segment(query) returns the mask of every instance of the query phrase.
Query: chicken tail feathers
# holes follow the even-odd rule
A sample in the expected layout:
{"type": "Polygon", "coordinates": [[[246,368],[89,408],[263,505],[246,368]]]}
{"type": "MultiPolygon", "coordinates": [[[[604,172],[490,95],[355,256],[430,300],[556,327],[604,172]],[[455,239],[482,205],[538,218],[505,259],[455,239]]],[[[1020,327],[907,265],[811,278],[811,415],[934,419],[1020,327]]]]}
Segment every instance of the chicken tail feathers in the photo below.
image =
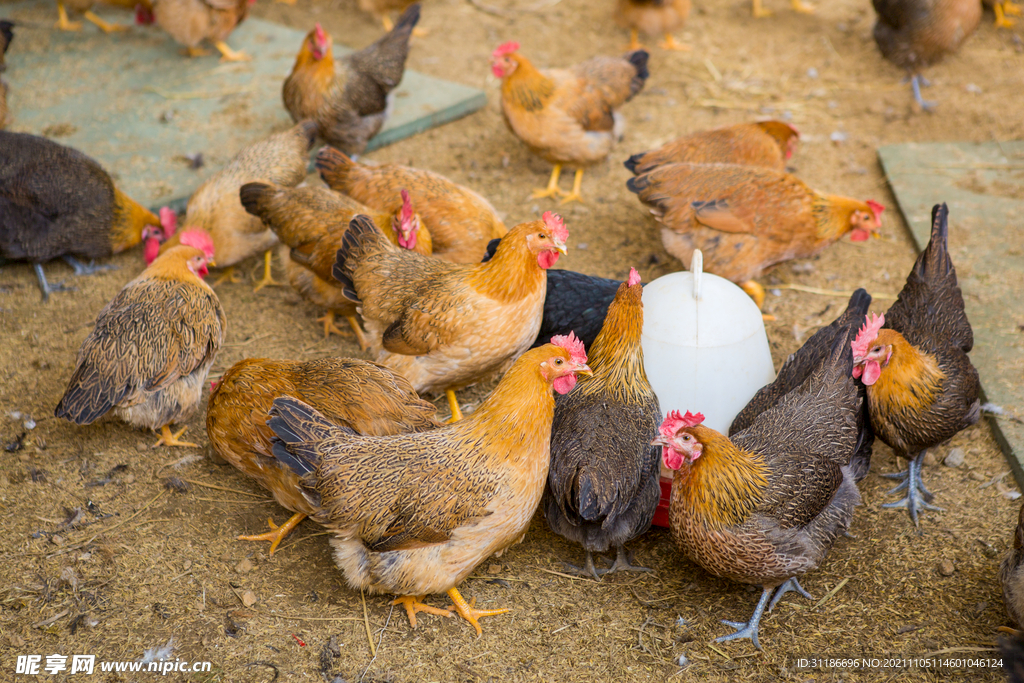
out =
{"type": "MultiPolygon", "coordinates": [[[[953,265],[948,253],[948,208],[946,203],[934,205],[932,212],[932,222],[930,242],[915,264],[915,270],[924,280],[947,279],[953,271],[953,265]]],[[[952,276],[955,282],[955,272],[952,276]]]]}
{"type": "Polygon", "coordinates": [[[295,398],[284,396],[275,400],[267,424],[276,435],[272,440],[272,453],[277,460],[301,476],[312,473],[316,470],[320,459],[316,445],[339,431],[355,435],[355,431],[343,426],[335,425],[314,408],[295,398]]]}
{"type": "Polygon", "coordinates": [[[127,386],[114,397],[102,385],[102,381],[97,374],[88,372],[87,368],[81,367],[72,377],[65,393],[56,407],[54,413],[55,417],[66,419],[78,425],[86,425],[91,424],[106,414],[130,392],[127,386]]]}
{"type": "Polygon", "coordinates": [[[406,9],[395,24],[392,30],[392,34],[410,33],[419,21],[421,13],[421,5],[417,2],[406,9]]]}
{"type": "Polygon", "coordinates": [[[634,67],[636,71],[636,75],[631,84],[631,90],[634,95],[641,90],[650,73],[648,67],[649,53],[644,50],[637,50],[627,54],[626,58],[634,67]]]}
{"type": "Polygon", "coordinates": [[[856,322],[859,327],[863,317],[867,315],[872,299],[871,295],[864,288],[858,288],[851,296],[847,308],[844,322],[856,322]]]}
{"type": "Polygon", "coordinates": [[[647,189],[650,183],[648,178],[645,174],[628,179],[626,183],[627,189],[632,192],[639,195],[647,189]]]}
{"type": "Polygon", "coordinates": [[[247,212],[252,215],[264,220],[270,208],[269,202],[272,197],[275,190],[274,186],[265,183],[255,182],[243,184],[239,191],[239,200],[247,212]]]}
{"type": "Polygon", "coordinates": [[[322,179],[331,189],[344,193],[353,180],[352,176],[361,168],[356,162],[343,152],[330,146],[323,146],[316,155],[315,165],[322,179]]]}
{"type": "Polygon", "coordinates": [[[388,248],[390,244],[370,217],[360,214],[353,218],[343,239],[341,248],[337,251],[336,262],[332,270],[333,276],[343,285],[343,292],[346,297],[355,303],[362,303],[352,279],[353,265],[357,261],[373,247],[379,250],[388,248]]]}
{"type": "Polygon", "coordinates": [[[490,261],[494,256],[501,241],[501,238],[496,238],[489,241],[486,248],[485,254],[481,261],[482,263],[490,261]]]}
{"type": "Polygon", "coordinates": [[[624,162],[624,166],[635,175],[638,173],[637,168],[641,164],[644,157],[646,156],[647,152],[644,152],[632,155],[624,162]]]}

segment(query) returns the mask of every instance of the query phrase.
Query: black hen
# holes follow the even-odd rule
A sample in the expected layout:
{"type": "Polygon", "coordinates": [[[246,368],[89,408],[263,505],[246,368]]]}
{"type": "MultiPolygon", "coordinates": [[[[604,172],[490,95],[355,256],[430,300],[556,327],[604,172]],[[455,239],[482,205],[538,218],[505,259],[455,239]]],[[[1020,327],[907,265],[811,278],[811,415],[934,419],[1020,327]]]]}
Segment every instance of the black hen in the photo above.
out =
{"type": "MultiPolygon", "coordinates": [[[[820,365],[828,359],[830,350],[839,334],[847,335],[847,349],[865,320],[872,298],[864,289],[858,289],[852,295],[845,311],[831,324],[820,329],[806,341],[802,347],[789,356],[779,371],[774,382],[761,388],[735,418],[729,429],[730,437],[748,428],[760,414],[775,406],[782,397],[803,384],[820,365]]],[[[857,424],[859,431],[857,447],[850,462],[850,467],[858,483],[868,474],[874,438],[867,412],[866,388],[858,382],[858,389],[863,407],[858,416],[857,424]]]]}
{"type": "MultiPolygon", "coordinates": [[[[541,326],[537,338],[531,348],[539,347],[550,342],[551,336],[566,335],[572,330],[589,350],[603,326],[610,305],[623,281],[583,274],[565,270],[549,269],[547,273],[548,283],[541,326]]],[[[483,263],[491,259],[501,240],[493,239],[488,244],[483,263]]]]}

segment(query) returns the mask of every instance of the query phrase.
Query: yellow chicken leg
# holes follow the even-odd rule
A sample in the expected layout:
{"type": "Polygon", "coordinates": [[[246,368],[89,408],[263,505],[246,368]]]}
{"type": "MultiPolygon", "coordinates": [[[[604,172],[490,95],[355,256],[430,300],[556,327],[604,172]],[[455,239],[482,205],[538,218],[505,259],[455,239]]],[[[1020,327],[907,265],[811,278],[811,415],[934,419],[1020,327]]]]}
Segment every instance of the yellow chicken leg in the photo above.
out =
{"type": "Polygon", "coordinates": [[[637,29],[633,28],[634,29],[630,29],[630,41],[626,48],[627,51],[632,51],[642,49],[643,45],[639,41],[639,33],[637,29]]]}
{"type": "Polygon", "coordinates": [[[446,592],[454,603],[453,609],[463,618],[473,625],[477,632],[479,638],[482,634],[482,630],[477,620],[482,617],[502,614],[511,611],[510,609],[480,610],[476,610],[473,606],[476,602],[474,597],[473,605],[467,604],[457,589],[453,587],[446,592]]]}
{"type": "Polygon", "coordinates": [[[671,33],[666,33],[663,41],[659,43],[659,47],[666,50],[677,51],[690,51],[692,48],[688,45],[677,42],[671,33]]]}
{"type": "Polygon", "coordinates": [[[453,389],[446,389],[445,393],[448,400],[451,413],[451,417],[448,423],[453,423],[463,419],[462,413],[453,389]]]}
{"type": "Polygon", "coordinates": [[[410,624],[414,630],[417,626],[416,613],[423,612],[440,616],[450,617],[454,616],[451,611],[426,605],[422,601],[425,596],[400,596],[389,604],[394,605],[402,604],[405,607],[410,624]]]}
{"type": "Polygon", "coordinates": [[[772,12],[762,7],[762,0],[752,0],[752,15],[756,18],[763,18],[771,16],[772,12]]]}
{"type": "Polygon", "coordinates": [[[213,44],[221,54],[221,61],[236,62],[251,61],[252,57],[242,52],[237,52],[231,49],[227,44],[222,41],[218,41],[213,44]]]}
{"type": "Polygon", "coordinates": [[[210,51],[206,49],[198,47],[188,47],[182,52],[187,56],[191,58],[206,56],[210,54],[210,51]]]}
{"type": "MultiPolygon", "coordinates": [[[[749,280],[739,286],[752,298],[759,309],[762,309],[766,295],[764,288],[757,281],[749,280]]],[[[776,320],[775,316],[767,314],[761,314],[764,321],[772,321],[776,320]]]]}
{"type": "Polygon", "coordinates": [[[810,14],[815,12],[815,7],[812,5],[806,4],[799,0],[791,0],[791,5],[793,10],[797,12],[802,13],[810,14]]]}
{"type": "Polygon", "coordinates": [[[270,556],[273,556],[278,546],[291,531],[306,518],[306,514],[296,512],[285,523],[279,526],[274,523],[271,519],[267,520],[271,530],[262,534],[254,535],[241,535],[237,537],[238,540],[255,541],[271,541],[269,552],[270,556]]]}
{"type": "Polygon", "coordinates": [[[345,336],[344,332],[334,324],[335,316],[334,311],[329,311],[323,316],[316,319],[316,322],[322,322],[324,325],[324,339],[329,338],[330,334],[335,334],[339,336],[345,336]]]}
{"type": "Polygon", "coordinates": [[[152,447],[155,448],[162,446],[198,447],[198,444],[179,440],[183,433],[187,430],[187,426],[183,428],[174,435],[171,431],[169,425],[164,425],[161,430],[161,435],[157,443],[152,447]]]}
{"type": "Polygon", "coordinates": [[[558,183],[562,168],[561,164],[555,164],[546,189],[534,189],[530,198],[545,198],[557,196],[560,192],[558,188],[558,183]]]}
{"type": "Polygon", "coordinates": [[[214,282],[212,286],[217,286],[225,282],[232,284],[240,284],[242,281],[241,276],[236,271],[234,266],[231,266],[224,270],[219,278],[214,282]]]}
{"type": "Polygon", "coordinates": [[[296,1],[297,0],[273,0],[277,3],[289,5],[295,5],[296,1]]]}
{"type": "Polygon", "coordinates": [[[272,274],[272,250],[267,250],[264,255],[264,274],[262,279],[257,282],[254,292],[257,292],[265,286],[280,286],[281,284],[273,279],[272,274]]]}
{"type": "Polygon", "coordinates": [[[56,27],[61,30],[68,31],[78,31],[82,29],[82,22],[70,22],[65,8],[61,2],[57,2],[58,12],[58,22],[56,23],[56,27]]]}
{"type": "Polygon", "coordinates": [[[390,32],[394,28],[394,24],[389,14],[386,13],[381,16],[381,20],[383,27],[386,32],[390,32]]]}
{"type": "Polygon", "coordinates": [[[95,14],[91,11],[87,11],[83,13],[83,17],[95,25],[105,33],[109,34],[115,32],[127,31],[130,27],[119,24],[114,24],[107,22],[95,14]]]}
{"type": "Polygon", "coordinates": [[[560,204],[566,204],[573,201],[577,201],[585,205],[580,192],[584,170],[583,168],[578,168],[575,174],[573,187],[572,191],[561,200],[560,204]]]}
{"type": "Polygon", "coordinates": [[[355,335],[361,350],[365,351],[369,349],[369,343],[359,323],[358,319],[354,316],[348,316],[347,319],[355,335]]]}
{"type": "Polygon", "coordinates": [[[994,25],[998,28],[1012,28],[1016,22],[1006,17],[1006,15],[1011,13],[1019,15],[1020,11],[1019,7],[1010,3],[995,2],[993,6],[993,10],[995,15],[995,20],[994,25]],[[1012,6],[1013,11],[1010,10],[1012,6]]]}

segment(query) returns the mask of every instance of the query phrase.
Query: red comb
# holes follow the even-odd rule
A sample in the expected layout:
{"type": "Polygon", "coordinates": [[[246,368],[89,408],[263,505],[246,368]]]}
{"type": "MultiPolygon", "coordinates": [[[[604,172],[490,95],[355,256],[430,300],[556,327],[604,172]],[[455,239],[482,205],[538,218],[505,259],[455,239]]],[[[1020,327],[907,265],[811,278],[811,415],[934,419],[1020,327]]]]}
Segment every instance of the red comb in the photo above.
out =
{"type": "Polygon", "coordinates": [[[630,287],[640,284],[641,278],[638,272],[635,268],[631,268],[627,282],[630,287]]]}
{"type": "Polygon", "coordinates": [[[572,360],[577,363],[584,364],[587,362],[587,356],[583,342],[576,337],[572,331],[567,335],[556,335],[551,338],[551,343],[569,351],[572,360]]]}
{"type": "Polygon", "coordinates": [[[677,409],[669,412],[659,429],[659,433],[665,437],[672,437],[681,429],[698,425],[704,421],[704,416],[700,413],[692,414],[689,410],[683,415],[677,409]]]}
{"type": "Polygon", "coordinates": [[[885,209],[884,205],[881,204],[872,200],[867,200],[867,204],[871,210],[874,216],[877,226],[880,227],[881,223],[881,214],[885,209]]]}
{"type": "Polygon", "coordinates": [[[412,217],[413,211],[410,195],[406,189],[402,189],[400,192],[403,202],[401,213],[401,219],[404,221],[408,220],[412,217]]]}
{"type": "Polygon", "coordinates": [[[516,52],[520,49],[520,44],[515,41],[510,41],[498,46],[492,53],[492,58],[496,58],[508,54],[516,52]]]}
{"type": "Polygon", "coordinates": [[[878,332],[884,323],[885,319],[884,315],[870,314],[867,318],[865,324],[861,327],[855,339],[851,344],[854,357],[864,357],[867,353],[871,343],[877,338],[878,332]]]}
{"type": "Polygon", "coordinates": [[[164,206],[159,211],[159,219],[164,232],[164,238],[169,239],[173,236],[177,229],[177,214],[171,208],[164,206]]]}
{"type": "Polygon", "coordinates": [[[208,259],[214,258],[214,244],[209,234],[201,230],[188,230],[182,233],[180,240],[181,244],[194,247],[202,250],[208,259]]]}
{"type": "Polygon", "coordinates": [[[561,216],[550,211],[548,211],[543,214],[542,218],[546,226],[556,241],[563,244],[567,241],[569,234],[567,229],[561,216]]]}
{"type": "Polygon", "coordinates": [[[314,35],[316,40],[318,44],[324,43],[326,40],[326,34],[322,27],[319,23],[316,23],[314,31],[314,35]]]}

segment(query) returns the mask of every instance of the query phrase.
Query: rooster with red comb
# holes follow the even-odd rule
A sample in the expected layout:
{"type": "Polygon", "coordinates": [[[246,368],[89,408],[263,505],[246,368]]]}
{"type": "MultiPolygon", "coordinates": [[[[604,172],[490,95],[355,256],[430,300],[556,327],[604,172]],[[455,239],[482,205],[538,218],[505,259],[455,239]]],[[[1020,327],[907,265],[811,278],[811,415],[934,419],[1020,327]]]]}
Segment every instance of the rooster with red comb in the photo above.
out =
{"type": "MultiPolygon", "coordinates": [[[[617,571],[650,571],[631,563],[624,545],[649,529],[660,498],[658,449],[650,444],[657,431],[661,408],[645,374],[640,340],[643,324],[642,284],[636,269],[631,269],[627,282],[621,283],[590,351],[590,365],[594,373],[569,394],[557,398],[552,432],[551,461],[543,507],[549,527],[557,534],[582,546],[587,556],[582,568],[570,566],[570,570],[599,579],[604,574],[617,571]],[[592,554],[603,553],[614,548],[617,557],[609,569],[597,569],[592,554]]],[[[560,336],[551,338],[556,344],[560,336]]]]}
{"type": "Polygon", "coordinates": [[[836,539],[846,531],[860,497],[849,463],[859,443],[858,417],[863,403],[852,375],[852,358],[846,341],[852,330],[838,334],[823,362],[804,382],[756,417],[748,428],[729,437],[703,425],[704,415],[674,411],[667,415],[653,444],[662,446],[662,460],[674,473],[669,514],[671,533],[678,547],[711,574],[763,587],[761,597],[749,622],[723,621],[737,631],[718,638],[718,642],[748,637],[759,650],[759,624],[766,607],[769,612],[786,592],[794,590],[809,598],[797,578],[821,565],[836,539]]]}
{"type": "Polygon", "coordinates": [[[909,462],[908,470],[887,477],[905,480],[889,493],[907,490],[904,499],[882,506],[889,508],[906,508],[916,527],[919,509],[942,510],[931,504],[933,497],[921,480],[921,461],[928,448],[938,445],[978,421],[980,414],[980,387],[978,375],[967,354],[973,347],[973,332],[964,310],[964,304],[948,249],[948,209],[944,203],[933,208],[931,238],[927,247],[919,256],[897,300],[883,316],[874,316],[865,324],[852,344],[855,365],[852,374],[866,385],[870,418],[875,434],[909,462]]]}

